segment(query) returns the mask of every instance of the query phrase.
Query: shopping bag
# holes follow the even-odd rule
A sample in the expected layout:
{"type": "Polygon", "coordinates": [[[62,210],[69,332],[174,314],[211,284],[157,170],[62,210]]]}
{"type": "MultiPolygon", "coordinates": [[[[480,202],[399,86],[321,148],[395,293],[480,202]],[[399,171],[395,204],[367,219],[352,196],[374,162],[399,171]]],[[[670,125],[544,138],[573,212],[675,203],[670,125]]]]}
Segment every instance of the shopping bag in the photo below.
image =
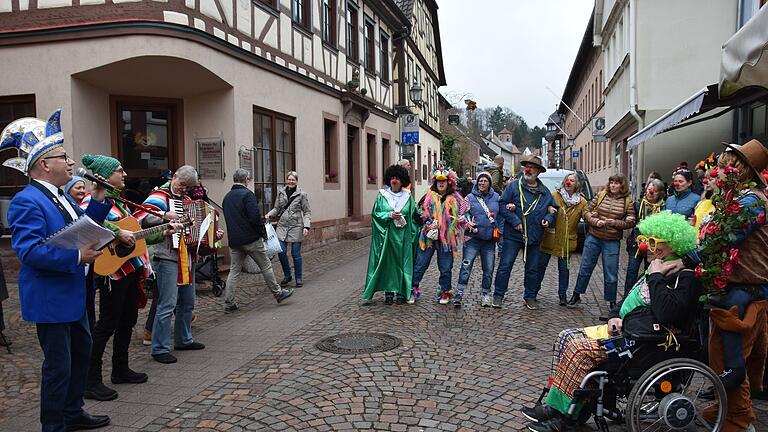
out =
{"type": "Polygon", "coordinates": [[[267,236],[265,243],[265,247],[267,255],[270,258],[282,251],[281,247],[274,228],[270,222],[265,225],[267,236]]]}

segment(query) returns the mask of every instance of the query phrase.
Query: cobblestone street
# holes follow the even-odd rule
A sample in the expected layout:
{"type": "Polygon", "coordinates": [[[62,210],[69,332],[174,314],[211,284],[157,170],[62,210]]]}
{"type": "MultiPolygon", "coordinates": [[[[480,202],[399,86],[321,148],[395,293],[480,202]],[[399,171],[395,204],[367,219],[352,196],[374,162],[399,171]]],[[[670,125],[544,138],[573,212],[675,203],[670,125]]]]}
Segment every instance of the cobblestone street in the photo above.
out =
{"type": "MultiPolygon", "coordinates": [[[[380,293],[370,306],[359,303],[365,276],[369,239],[339,242],[305,254],[305,287],[297,289],[293,298],[277,307],[265,287],[260,275],[246,275],[237,299],[241,309],[233,314],[223,314],[223,300],[201,286],[196,307],[195,339],[208,345],[204,351],[176,353],[180,362],[166,366],[149,360],[148,349],[140,344],[146,311],[142,311],[132,345],[132,368],[149,373],[149,382],[139,386],[116,385],[120,398],[110,402],[87,401],[85,409],[94,414],[110,414],[113,424],[104,431],[142,431],[347,430],[431,430],[520,431],[526,423],[518,409],[536,400],[546,379],[553,337],[563,328],[592,324],[608,311],[602,300],[602,271],[599,266],[580,308],[570,309],[557,306],[555,262],[550,264],[539,299],[543,309],[531,312],[522,305],[522,265],[515,265],[503,311],[479,306],[480,266],[477,262],[463,308],[437,305],[432,299],[437,279],[436,263],[430,267],[422,287],[425,296],[415,305],[384,305],[380,293]],[[402,340],[401,346],[387,352],[363,355],[333,354],[318,350],[314,344],[325,337],[348,332],[374,332],[390,334],[402,340]]],[[[4,303],[13,353],[0,352],[0,431],[38,431],[38,379],[41,356],[33,326],[20,321],[16,286],[11,286],[11,299],[4,303]]],[[[759,430],[768,430],[767,404],[758,401],[759,430]]],[[[574,283],[580,258],[574,255],[570,287],[574,283]]],[[[456,281],[460,259],[456,258],[453,277],[456,281]]],[[[623,270],[619,279],[623,288],[623,270]]]]}

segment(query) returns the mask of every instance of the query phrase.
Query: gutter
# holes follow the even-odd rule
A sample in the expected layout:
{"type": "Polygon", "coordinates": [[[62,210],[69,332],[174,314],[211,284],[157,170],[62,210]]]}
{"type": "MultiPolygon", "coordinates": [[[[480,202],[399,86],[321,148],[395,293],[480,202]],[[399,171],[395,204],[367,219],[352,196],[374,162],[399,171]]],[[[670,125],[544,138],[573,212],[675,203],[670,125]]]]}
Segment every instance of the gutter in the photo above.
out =
{"type": "MultiPolygon", "coordinates": [[[[637,0],[629,0],[629,23],[630,27],[629,32],[630,41],[629,46],[630,63],[629,67],[630,81],[630,93],[629,112],[636,121],[638,126],[638,131],[644,127],[644,120],[639,114],[637,107],[638,98],[637,95],[637,31],[637,0]]],[[[642,143],[635,152],[636,162],[636,168],[634,189],[639,191],[639,180],[644,172],[645,143],[642,143]]],[[[631,179],[632,175],[630,171],[631,167],[627,167],[627,172],[631,179]]]]}

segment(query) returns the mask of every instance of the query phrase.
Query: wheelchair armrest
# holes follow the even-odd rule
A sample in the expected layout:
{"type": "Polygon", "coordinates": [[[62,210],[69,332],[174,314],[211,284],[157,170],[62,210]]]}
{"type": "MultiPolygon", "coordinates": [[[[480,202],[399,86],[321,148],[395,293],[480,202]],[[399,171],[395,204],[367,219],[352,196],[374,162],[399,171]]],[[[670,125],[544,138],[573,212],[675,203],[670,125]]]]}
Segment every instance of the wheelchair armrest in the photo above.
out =
{"type": "MultiPolygon", "coordinates": [[[[637,342],[663,343],[667,342],[667,333],[659,334],[651,334],[637,335],[629,333],[625,333],[625,336],[637,342]]],[[[682,344],[693,343],[699,343],[698,339],[697,339],[685,334],[675,334],[675,339],[676,337],[678,343],[682,344]]]]}

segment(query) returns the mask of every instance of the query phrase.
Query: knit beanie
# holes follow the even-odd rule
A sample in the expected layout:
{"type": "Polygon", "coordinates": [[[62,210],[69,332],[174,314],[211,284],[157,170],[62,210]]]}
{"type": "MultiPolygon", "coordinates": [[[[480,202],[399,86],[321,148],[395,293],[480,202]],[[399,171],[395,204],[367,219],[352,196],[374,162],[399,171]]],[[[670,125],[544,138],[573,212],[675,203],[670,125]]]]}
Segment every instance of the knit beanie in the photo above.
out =
{"type": "Polygon", "coordinates": [[[109,156],[101,155],[91,155],[85,154],[81,160],[84,166],[89,169],[95,174],[99,175],[106,179],[110,177],[121,164],[118,160],[109,156]]]}
{"type": "Polygon", "coordinates": [[[482,172],[478,173],[476,181],[480,179],[482,177],[486,177],[490,184],[491,182],[492,184],[492,177],[489,173],[485,172],[482,172]]]}
{"type": "Polygon", "coordinates": [[[85,180],[81,177],[74,175],[71,180],[64,185],[63,190],[64,192],[68,194],[71,189],[79,182],[83,182],[83,184],[85,184],[85,180]]]}

